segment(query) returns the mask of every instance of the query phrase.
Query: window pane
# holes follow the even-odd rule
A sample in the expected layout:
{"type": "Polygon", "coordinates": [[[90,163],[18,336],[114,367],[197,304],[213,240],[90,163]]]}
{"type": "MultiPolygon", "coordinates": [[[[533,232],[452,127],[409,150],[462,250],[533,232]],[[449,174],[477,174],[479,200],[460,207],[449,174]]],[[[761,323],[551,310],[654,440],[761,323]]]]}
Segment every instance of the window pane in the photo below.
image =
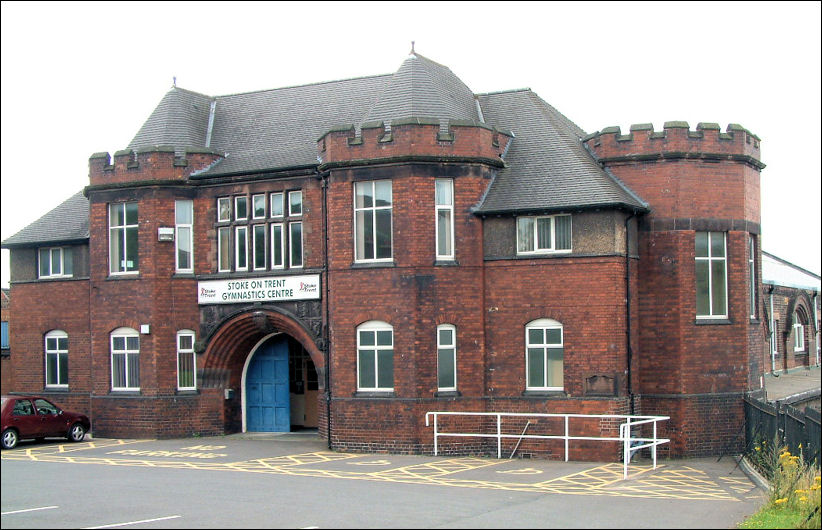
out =
{"type": "Polygon", "coordinates": [[[272,225],[272,267],[279,267],[283,266],[283,254],[282,225],[272,225]]]}
{"type": "Polygon", "coordinates": [[[253,229],[254,231],[254,269],[262,269],[266,267],[266,249],[265,232],[266,228],[265,225],[255,225],[253,229]]]}
{"type": "Polygon", "coordinates": [[[49,249],[39,249],[39,277],[45,277],[50,275],[50,254],[49,249]]]}
{"type": "Polygon", "coordinates": [[[526,252],[534,250],[534,218],[521,217],[517,219],[517,248],[519,252],[526,252]]]}
{"type": "Polygon", "coordinates": [[[378,350],[378,377],[377,386],[380,388],[393,388],[393,349],[389,350],[378,350]]]}
{"type": "Polygon", "coordinates": [[[393,332],[390,330],[382,330],[376,332],[377,344],[379,346],[393,346],[392,337],[393,332]]]}
{"type": "Polygon", "coordinates": [[[377,181],[374,183],[375,191],[375,207],[392,206],[392,181],[377,181]]]}
{"type": "Polygon", "coordinates": [[[712,260],[711,266],[712,311],[713,315],[726,315],[726,310],[725,274],[725,264],[724,260],[712,260]]]}
{"type": "Polygon", "coordinates": [[[63,274],[69,276],[73,275],[73,253],[72,248],[63,248],[63,274]]]}
{"type": "Polygon", "coordinates": [[[544,330],[540,328],[528,329],[528,343],[532,345],[537,345],[544,344],[544,330]]]}
{"type": "Polygon", "coordinates": [[[450,348],[443,348],[438,350],[438,386],[441,388],[453,388],[455,385],[455,369],[454,364],[455,358],[454,353],[454,349],[450,348]]]}
{"type": "Polygon", "coordinates": [[[53,351],[57,350],[57,339],[55,338],[47,338],[46,341],[46,347],[48,351],[53,351]]]}
{"type": "Polygon", "coordinates": [[[46,357],[46,383],[51,385],[58,384],[57,373],[57,354],[47,354],[46,357]]]}
{"type": "Polygon", "coordinates": [[[711,253],[711,257],[725,257],[724,238],[724,233],[716,232],[710,233],[711,253]]]}
{"type": "Polygon", "coordinates": [[[243,269],[247,268],[247,227],[238,227],[236,237],[237,254],[236,255],[236,269],[243,269]]]}
{"type": "Polygon", "coordinates": [[[571,216],[567,215],[554,217],[555,229],[555,250],[569,250],[572,248],[571,243],[571,216]]]}
{"type": "Polygon", "coordinates": [[[126,349],[131,351],[135,350],[139,350],[139,337],[133,336],[128,336],[130,337],[126,337],[126,349]]]}
{"type": "Polygon", "coordinates": [[[435,184],[436,188],[436,205],[445,205],[449,206],[453,204],[452,189],[452,180],[438,179],[435,184]]]}
{"type": "Polygon", "coordinates": [[[114,350],[118,350],[120,351],[125,350],[125,337],[113,337],[112,342],[112,346],[114,350]]]}
{"type": "Polygon", "coordinates": [[[696,232],[695,237],[695,252],[697,257],[708,257],[708,232],[696,232]]]}
{"type": "Polygon", "coordinates": [[[124,204],[111,204],[109,208],[109,226],[124,226],[124,204]]]}
{"type": "Polygon", "coordinates": [[[125,225],[138,225],[138,206],[136,202],[125,203],[125,225]]]}
{"type": "Polygon", "coordinates": [[[357,254],[356,259],[361,260],[374,258],[373,227],[373,211],[359,211],[356,215],[357,232],[356,236],[357,248],[357,254]]]}
{"type": "Polygon", "coordinates": [[[248,215],[247,208],[247,197],[235,197],[235,217],[237,220],[246,219],[248,215]]]}
{"type": "Polygon", "coordinates": [[[545,329],[546,337],[546,344],[562,344],[562,330],[557,328],[551,329],[545,329]]]}
{"type": "Polygon", "coordinates": [[[290,207],[289,212],[290,215],[302,215],[302,192],[299,191],[295,192],[289,192],[289,203],[290,207]]]}
{"type": "Polygon", "coordinates": [[[68,349],[68,338],[66,337],[59,337],[61,338],[57,338],[57,349],[63,351],[69,350],[68,349]]]}
{"type": "Polygon", "coordinates": [[[230,202],[229,198],[219,198],[218,201],[218,221],[228,221],[231,219],[230,202]]]}
{"type": "Polygon", "coordinates": [[[58,364],[59,368],[58,373],[58,384],[68,384],[68,353],[59,353],[58,356],[58,364]]]}
{"type": "Polygon", "coordinates": [[[439,344],[442,346],[449,346],[453,345],[453,329],[439,329],[439,344]]]}
{"type": "Polygon", "coordinates": [[[265,218],[265,195],[255,195],[253,198],[253,205],[254,211],[253,216],[256,218],[265,218]]]}
{"type": "Polygon", "coordinates": [[[544,383],[544,352],[542,348],[528,348],[528,387],[541,387],[546,386],[544,383]]]}
{"type": "Polygon", "coordinates": [[[117,387],[126,387],[125,368],[125,355],[121,354],[116,354],[112,356],[112,386],[117,387]]]}
{"type": "Polygon", "coordinates": [[[392,254],[391,214],[391,209],[386,209],[382,210],[376,210],[376,259],[387,258],[391,258],[392,254]]]}
{"type": "Polygon", "coordinates": [[[709,284],[709,278],[708,261],[696,261],[696,314],[700,316],[710,316],[709,284]]]}
{"type": "Polygon", "coordinates": [[[271,217],[278,217],[283,215],[283,193],[272,193],[270,196],[271,217]]]}
{"type": "Polygon", "coordinates": [[[192,335],[179,335],[179,348],[182,350],[188,350],[193,348],[193,339],[194,339],[192,335]]]}
{"type": "Polygon", "coordinates": [[[191,260],[191,229],[188,227],[178,227],[177,232],[178,267],[180,269],[189,269],[192,267],[191,260]]]}
{"type": "Polygon", "coordinates": [[[547,371],[547,382],[546,386],[551,387],[563,387],[563,348],[548,348],[547,351],[548,362],[547,371]]]}
{"type": "Polygon", "coordinates": [[[290,223],[290,249],[291,253],[290,262],[290,267],[299,267],[303,265],[302,236],[302,223],[290,223]]]}
{"type": "Polygon", "coordinates": [[[552,248],[551,237],[551,226],[552,218],[537,218],[537,249],[548,249],[552,248]]]}
{"type": "Polygon", "coordinates": [[[179,363],[178,386],[182,388],[189,388],[194,387],[194,353],[190,352],[183,352],[179,354],[179,363]]]}
{"type": "Polygon", "coordinates": [[[176,224],[193,224],[193,202],[190,200],[177,200],[175,206],[175,210],[176,224]]]}
{"type": "Polygon", "coordinates": [[[373,207],[373,184],[370,182],[359,182],[355,184],[355,207],[360,208],[373,207]]]}
{"type": "Polygon", "coordinates": [[[359,357],[359,388],[372,388],[376,387],[375,350],[365,350],[361,349],[358,353],[359,357]]]}
{"type": "Polygon", "coordinates": [[[231,257],[230,234],[230,228],[219,228],[219,270],[223,271],[230,270],[231,257]]]}
{"type": "Polygon", "coordinates": [[[123,229],[115,229],[110,231],[110,257],[109,255],[111,272],[122,272],[124,264],[124,233],[123,229]]]}
{"type": "Polygon", "coordinates": [[[125,230],[126,244],[126,257],[125,255],[126,263],[124,269],[126,271],[138,271],[138,231],[136,227],[132,227],[125,230]]]}
{"type": "Polygon", "coordinates": [[[61,253],[60,249],[51,249],[51,270],[53,275],[57,275],[61,274],[62,269],[61,264],[61,253]]]}
{"type": "Polygon", "coordinates": [[[451,226],[451,211],[442,209],[437,212],[437,231],[437,254],[443,256],[451,256],[453,252],[452,247],[451,235],[452,231],[451,226]]]}
{"type": "Polygon", "coordinates": [[[362,346],[373,346],[377,343],[375,341],[376,331],[359,331],[359,344],[362,346]]]}
{"type": "Polygon", "coordinates": [[[139,387],[139,354],[127,354],[128,362],[128,386],[134,388],[139,387]]]}

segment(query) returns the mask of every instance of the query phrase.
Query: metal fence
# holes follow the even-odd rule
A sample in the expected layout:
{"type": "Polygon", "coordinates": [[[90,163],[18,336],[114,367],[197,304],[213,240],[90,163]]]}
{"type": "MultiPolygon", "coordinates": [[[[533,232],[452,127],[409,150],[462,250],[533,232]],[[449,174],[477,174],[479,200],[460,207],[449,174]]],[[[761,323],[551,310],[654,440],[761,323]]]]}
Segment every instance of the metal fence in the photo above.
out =
{"type": "Polygon", "coordinates": [[[780,445],[785,445],[792,454],[798,454],[802,452],[807,462],[814,462],[818,467],[822,461],[820,457],[820,412],[810,407],[803,410],[784,404],[772,404],[747,397],[743,400],[745,404],[745,429],[746,449],[750,449],[757,443],[763,441],[771,442],[775,441],[780,445]]]}

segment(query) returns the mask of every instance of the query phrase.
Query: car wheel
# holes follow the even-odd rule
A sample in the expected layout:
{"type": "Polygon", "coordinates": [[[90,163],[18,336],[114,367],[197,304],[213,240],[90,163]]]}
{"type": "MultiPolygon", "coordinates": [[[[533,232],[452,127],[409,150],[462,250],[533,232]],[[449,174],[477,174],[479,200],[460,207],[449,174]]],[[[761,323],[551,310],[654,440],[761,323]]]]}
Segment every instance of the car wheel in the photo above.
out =
{"type": "Polygon", "coordinates": [[[84,427],[80,423],[76,423],[71,426],[68,432],[67,437],[69,441],[74,442],[79,442],[83,440],[85,436],[86,432],[84,427]]]}
{"type": "Polygon", "coordinates": [[[17,446],[19,439],[18,432],[14,429],[9,428],[2,432],[2,437],[0,440],[3,449],[12,449],[17,446]]]}

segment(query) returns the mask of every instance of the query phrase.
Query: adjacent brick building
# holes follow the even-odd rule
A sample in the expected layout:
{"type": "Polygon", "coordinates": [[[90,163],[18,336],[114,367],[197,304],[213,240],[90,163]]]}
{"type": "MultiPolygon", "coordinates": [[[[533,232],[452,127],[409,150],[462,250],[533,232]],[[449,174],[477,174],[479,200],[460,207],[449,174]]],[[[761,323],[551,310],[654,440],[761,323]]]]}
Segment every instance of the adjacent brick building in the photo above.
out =
{"type": "MultiPolygon", "coordinates": [[[[172,87],[124,151],[91,155],[88,187],[2,244],[11,250],[14,391],[46,393],[61,403],[89,414],[96,435],[169,437],[316,427],[332,448],[368,451],[431,452],[433,441],[426,411],[660,414],[672,416],[659,433],[673,441],[663,449],[671,455],[714,455],[740,443],[743,395],[760,390],[766,334],[761,286],[759,138],[741,127],[668,122],[660,132],[647,125],[632,126],[628,135],[613,127],[589,135],[528,89],[476,95],[447,68],[413,52],[393,74],[216,97],[172,87]]],[[[572,447],[572,459],[615,456],[616,444],[579,442],[572,447]]],[[[551,457],[562,456],[561,444],[525,441],[520,452],[551,457]]],[[[604,421],[583,425],[580,434],[616,436],[615,423],[604,421]]],[[[443,451],[488,451],[482,439],[446,443],[443,451]]],[[[552,425],[536,424],[531,430],[546,432],[552,425]]]]}

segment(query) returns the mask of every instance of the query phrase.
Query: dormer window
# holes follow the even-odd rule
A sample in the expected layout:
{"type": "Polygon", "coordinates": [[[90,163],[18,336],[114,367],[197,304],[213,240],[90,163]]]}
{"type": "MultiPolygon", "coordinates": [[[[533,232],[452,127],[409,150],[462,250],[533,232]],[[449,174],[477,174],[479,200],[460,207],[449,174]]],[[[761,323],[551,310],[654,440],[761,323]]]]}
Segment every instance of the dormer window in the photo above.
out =
{"type": "Polygon", "coordinates": [[[38,254],[39,268],[38,266],[39,278],[60,278],[71,277],[73,274],[73,255],[71,247],[52,247],[50,248],[40,248],[38,254]]]}
{"type": "Polygon", "coordinates": [[[571,240],[571,215],[538,216],[526,216],[517,218],[517,251],[518,255],[570,252],[572,247],[571,240]]]}

